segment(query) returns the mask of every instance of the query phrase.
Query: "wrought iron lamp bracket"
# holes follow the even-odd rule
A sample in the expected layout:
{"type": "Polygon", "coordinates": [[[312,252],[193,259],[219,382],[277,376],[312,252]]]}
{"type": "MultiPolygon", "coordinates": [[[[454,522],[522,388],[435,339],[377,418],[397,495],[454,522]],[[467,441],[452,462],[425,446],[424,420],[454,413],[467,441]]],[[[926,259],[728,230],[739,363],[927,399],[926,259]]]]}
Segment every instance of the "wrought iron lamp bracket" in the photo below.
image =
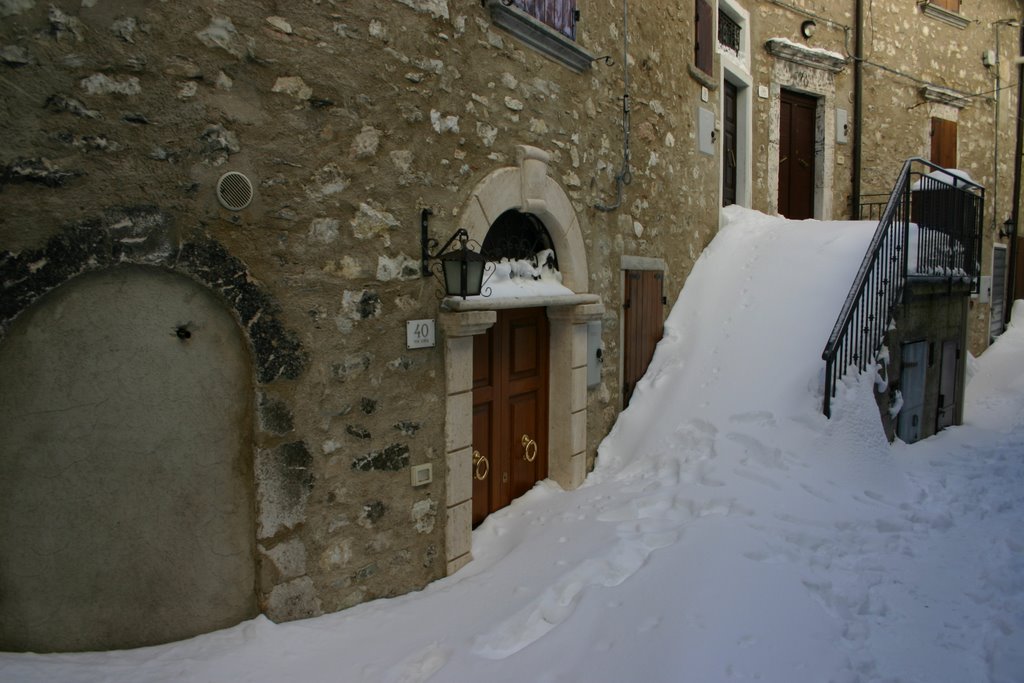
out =
{"type": "MultiPolygon", "coordinates": [[[[486,261],[480,254],[481,246],[474,240],[470,240],[468,232],[463,228],[457,229],[447,241],[438,249],[438,240],[429,237],[429,218],[433,212],[428,208],[422,208],[420,217],[421,227],[421,275],[432,276],[439,282],[438,299],[447,296],[461,296],[466,299],[467,282],[465,280],[465,262],[470,259],[484,262],[480,266],[481,279],[479,294],[485,297],[491,295],[491,289],[483,287],[493,274],[494,266],[486,261]],[[464,273],[461,292],[450,291],[446,285],[445,268],[446,255],[450,255],[454,250],[450,249],[457,241],[460,246],[456,253],[460,253],[464,273]]],[[[468,288],[471,295],[475,293],[471,284],[468,288]]]]}

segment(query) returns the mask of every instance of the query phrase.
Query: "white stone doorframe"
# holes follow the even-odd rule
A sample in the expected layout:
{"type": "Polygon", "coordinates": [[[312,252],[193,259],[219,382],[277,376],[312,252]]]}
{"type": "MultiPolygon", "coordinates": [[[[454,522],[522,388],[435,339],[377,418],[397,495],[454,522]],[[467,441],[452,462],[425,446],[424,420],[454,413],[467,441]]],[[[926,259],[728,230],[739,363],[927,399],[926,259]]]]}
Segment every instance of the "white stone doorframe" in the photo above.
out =
{"type": "Polygon", "coordinates": [[[444,334],[446,389],[445,449],[446,453],[446,573],[453,574],[471,560],[472,496],[472,395],[473,335],[484,333],[496,322],[498,308],[546,307],[550,324],[549,349],[549,478],[568,490],[577,487],[584,481],[586,460],[587,380],[587,322],[600,319],[604,309],[597,295],[588,294],[589,273],[579,221],[566,194],[547,174],[549,154],[534,147],[518,146],[516,166],[497,169],[482,180],[471,193],[459,224],[481,245],[492,224],[504,212],[512,209],[536,215],[544,224],[552,239],[564,285],[573,291],[573,295],[510,300],[476,300],[446,299],[442,304],[441,327],[444,334]]]}
{"type": "MultiPolygon", "coordinates": [[[[752,172],[753,156],[752,151],[753,129],[753,96],[754,80],[750,70],[750,47],[749,12],[745,10],[738,0],[719,0],[719,10],[730,16],[741,28],[740,38],[741,44],[738,53],[716,42],[721,65],[721,81],[728,81],[737,87],[737,193],[736,204],[750,208],[752,199],[752,172]]],[[[725,89],[724,84],[720,89],[720,118],[724,127],[724,107],[725,89]]],[[[724,151],[719,157],[719,178],[722,179],[722,171],[726,162],[724,151]]],[[[721,199],[722,183],[719,182],[719,191],[721,199]]]]}
{"type": "Polygon", "coordinates": [[[815,175],[814,218],[821,220],[832,219],[833,203],[835,150],[836,74],[845,69],[845,62],[840,57],[822,53],[800,45],[786,44],[781,50],[777,45],[777,39],[770,39],[768,52],[774,56],[770,92],[769,136],[767,169],[769,190],[768,205],[770,213],[778,213],[778,201],[781,113],[781,91],[785,89],[817,97],[815,141],[816,154],[815,175]]]}

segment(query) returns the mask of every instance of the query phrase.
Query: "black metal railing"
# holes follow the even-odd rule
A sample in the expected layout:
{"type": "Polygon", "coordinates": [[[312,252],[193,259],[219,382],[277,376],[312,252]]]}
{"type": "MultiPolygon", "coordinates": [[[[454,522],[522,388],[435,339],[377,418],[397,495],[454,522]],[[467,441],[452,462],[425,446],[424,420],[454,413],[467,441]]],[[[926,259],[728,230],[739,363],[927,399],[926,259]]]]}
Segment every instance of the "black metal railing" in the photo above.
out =
{"type": "Polygon", "coordinates": [[[909,277],[960,279],[971,282],[977,292],[980,281],[978,277],[984,202],[984,188],[956,175],[940,171],[927,174],[912,174],[911,195],[911,221],[918,229],[911,232],[912,259],[908,264],[909,277]]]}
{"type": "Polygon", "coordinates": [[[880,220],[890,197],[890,193],[876,193],[872,194],[862,194],[858,210],[855,216],[856,220],[880,220]]]}
{"type": "Polygon", "coordinates": [[[822,354],[826,364],[823,411],[828,418],[839,378],[854,368],[861,373],[875,361],[908,278],[940,278],[972,284],[976,292],[978,285],[980,244],[985,188],[919,158],[911,158],[905,162],[881,215],[876,230],[822,354]]]}

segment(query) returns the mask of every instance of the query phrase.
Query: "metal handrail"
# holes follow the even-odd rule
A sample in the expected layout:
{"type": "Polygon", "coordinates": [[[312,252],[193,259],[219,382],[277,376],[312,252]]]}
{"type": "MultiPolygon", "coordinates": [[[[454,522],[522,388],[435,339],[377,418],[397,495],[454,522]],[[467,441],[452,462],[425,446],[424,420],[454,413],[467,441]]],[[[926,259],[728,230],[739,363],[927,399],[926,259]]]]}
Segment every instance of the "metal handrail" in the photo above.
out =
{"type": "Polygon", "coordinates": [[[947,170],[915,156],[904,163],[868,248],[822,354],[822,359],[826,362],[823,413],[829,418],[838,381],[852,365],[861,373],[875,360],[889,328],[893,309],[900,300],[908,275],[910,228],[912,222],[918,223],[918,243],[914,273],[933,276],[937,273],[949,279],[959,278],[978,283],[977,256],[980,252],[980,228],[982,224],[984,187],[950,173],[952,184],[912,170],[916,163],[936,171],[947,170]],[[913,177],[919,177],[916,189],[910,184],[913,177]],[[915,192],[922,192],[920,197],[911,196],[915,192]]]}

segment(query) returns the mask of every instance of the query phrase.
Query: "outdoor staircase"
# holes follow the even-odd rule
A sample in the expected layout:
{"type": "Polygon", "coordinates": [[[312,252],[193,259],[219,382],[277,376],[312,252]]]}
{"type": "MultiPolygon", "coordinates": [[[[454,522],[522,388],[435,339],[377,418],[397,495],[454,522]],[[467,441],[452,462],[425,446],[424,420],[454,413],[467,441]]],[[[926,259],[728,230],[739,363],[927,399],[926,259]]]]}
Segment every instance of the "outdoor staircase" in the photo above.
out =
{"type": "Polygon", "coordinates": [[[879,213],[880,202],[869,202],[862,207],[879,214],[878,226],[822,354],[826,364],[823,410],[826,417],[831,417],[831,405],[839,379],[855,369],[860,373],[875,363],[892,321],[895,307],[900,303],[908,279],[916,279],[968,283],[976,292],[979,287],[981,232],[984,210],[984,187],[916,156],[905,161],[892,192],[879,213]]]}

